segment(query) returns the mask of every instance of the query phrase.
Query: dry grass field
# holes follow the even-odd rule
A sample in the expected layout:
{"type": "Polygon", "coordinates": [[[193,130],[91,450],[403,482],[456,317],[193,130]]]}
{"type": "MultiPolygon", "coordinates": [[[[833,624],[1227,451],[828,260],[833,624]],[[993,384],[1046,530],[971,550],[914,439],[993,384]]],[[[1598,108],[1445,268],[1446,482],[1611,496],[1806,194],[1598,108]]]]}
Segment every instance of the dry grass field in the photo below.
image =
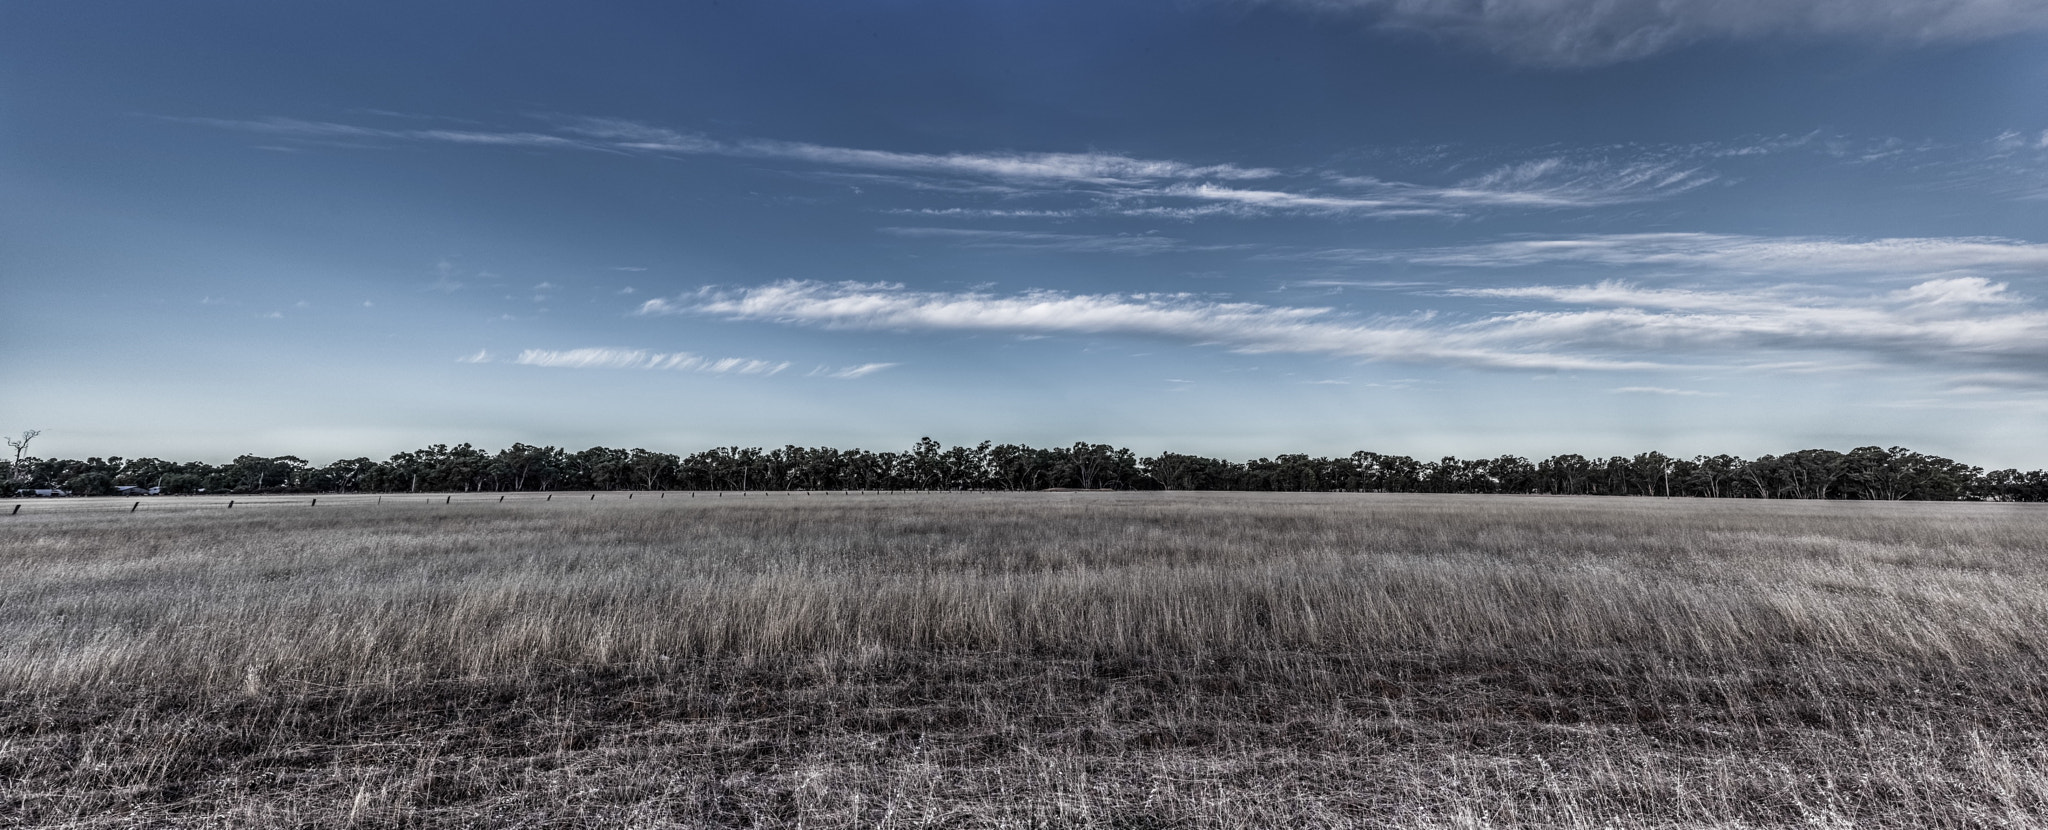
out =
{"type": "Polygon", "coordinates": [[[45,827],[1813,827],[2035,827],[2048,821],[2048,510],[2038,506],[1478,497],[1079,493],[678,497],[327,499],[226,508],[218,501],[34,503],[0,521],[0,826],[45,827]]]}

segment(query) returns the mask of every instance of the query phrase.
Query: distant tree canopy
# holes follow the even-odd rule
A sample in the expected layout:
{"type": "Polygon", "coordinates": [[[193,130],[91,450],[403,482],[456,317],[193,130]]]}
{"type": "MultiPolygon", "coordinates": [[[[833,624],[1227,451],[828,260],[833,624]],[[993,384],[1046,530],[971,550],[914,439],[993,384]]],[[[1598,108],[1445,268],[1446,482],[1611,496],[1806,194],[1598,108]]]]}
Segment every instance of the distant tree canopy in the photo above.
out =
{"type": "Polygon", "coordinates": [[[1811,449],[1752,459],[1723,455],[1675,458],[1656,452],[1603,458],[1564,454],[1536,461],[1510,454],[1490,459],[1443,458],[1433,461],[1362,451],[1339,457],[1287,454],[1241,462],[1168,452],[1141,458],[1127,449],[1083,442],[1053,449],[987,442],[950,448],[926,437],[903,452],[787,446],[777,449],[718,447],[684,455],[645,450],[595,447],[578,452],[519,444],[492,453],[469,445],[434,445],[383,459],[352,458],[315,468],[299,457],[243,455],[226,464],[119,458],[0,460],[0,477],[20,488],[65,488],[84,495],[111,492],[115,486],[161,487],[163,493],[360,492],[501,492],[575,490],[1032,490],[1052,488],[1311,492],[1315,491],[1893,500],[1959,500],[2048,501],[2048,472],[1990,471],[1899,447],[1861,447],[1845,452],[1811,449]]]}

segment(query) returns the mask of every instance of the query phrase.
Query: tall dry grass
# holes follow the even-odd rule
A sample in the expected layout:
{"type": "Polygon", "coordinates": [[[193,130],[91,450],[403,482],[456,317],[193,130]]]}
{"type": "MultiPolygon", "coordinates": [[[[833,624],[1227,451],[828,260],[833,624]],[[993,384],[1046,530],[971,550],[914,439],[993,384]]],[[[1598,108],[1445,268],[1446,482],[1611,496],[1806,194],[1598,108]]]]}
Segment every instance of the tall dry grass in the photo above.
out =
{"type": "Polygon", "coordinates": [[[886,826],[1992,826],[2037,826],[2048,811],[2048,683],[2039,649],[2048,628],[2048,512],[2030,506],[1247,494],[842,496],[376,505],[25,515],[0,525],[0,821],[47,825],[886,826]]]}

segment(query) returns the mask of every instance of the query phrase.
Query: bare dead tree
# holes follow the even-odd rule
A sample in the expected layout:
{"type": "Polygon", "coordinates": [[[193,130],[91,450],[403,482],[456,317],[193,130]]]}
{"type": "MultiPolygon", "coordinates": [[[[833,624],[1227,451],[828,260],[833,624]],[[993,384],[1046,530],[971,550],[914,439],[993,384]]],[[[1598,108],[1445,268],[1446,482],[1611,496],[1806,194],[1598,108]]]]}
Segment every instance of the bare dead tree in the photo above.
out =
{"type": "Polygon", "coordinates": [[[19,439],[11,438],[0,439],[5,441],[8,446],[14,449],[14,460],[10,470],[10,481],[21,481],[27,478],[21,464],[24,454],[30,442],[40,434],[40,430],[24,430],[19,439]]]}

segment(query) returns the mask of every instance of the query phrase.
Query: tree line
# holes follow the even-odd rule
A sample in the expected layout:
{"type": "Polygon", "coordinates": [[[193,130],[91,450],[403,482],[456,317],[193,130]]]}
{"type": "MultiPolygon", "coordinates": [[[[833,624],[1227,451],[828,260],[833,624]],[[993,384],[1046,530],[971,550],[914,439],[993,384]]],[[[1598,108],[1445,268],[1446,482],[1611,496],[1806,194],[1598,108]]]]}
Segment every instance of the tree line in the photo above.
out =
{"type": "Polygon", "coordinates": [[[1432,461],[1365,451],[1334,457],[1287,454],[1241,462],[1168,452],[1147,458],[1103,443],[1044,448],[987,442],[951,448],[926,437],[902,452],[822,447],[719,447],[688,454],[600,447],[577,451],[519,443],[493,453],[473,446],[437,444],[379,460],[359,456],[316,467],[300,457],[243,455],[223,465],[144,458],[43,459],[16,454],[15,461],[0,460],[0,477],[17,489],[62,489],[74,495],[106,495],[123,486],[157,488],[163,494],[486,492],[581,490],[1001,490],[1082,489],[1606,495],[1732,498],[2048,501],[2048,472],[2007,469],[1990,471],[1900,447],[1860,447],[1844,452],[1810,449],[1749,459],[1725,455],[1678,458],[1655,452],[1609,457],[1559,455],[1536,461],[1510,454],[1488,459],[1443,458],[1432,461]]]}

